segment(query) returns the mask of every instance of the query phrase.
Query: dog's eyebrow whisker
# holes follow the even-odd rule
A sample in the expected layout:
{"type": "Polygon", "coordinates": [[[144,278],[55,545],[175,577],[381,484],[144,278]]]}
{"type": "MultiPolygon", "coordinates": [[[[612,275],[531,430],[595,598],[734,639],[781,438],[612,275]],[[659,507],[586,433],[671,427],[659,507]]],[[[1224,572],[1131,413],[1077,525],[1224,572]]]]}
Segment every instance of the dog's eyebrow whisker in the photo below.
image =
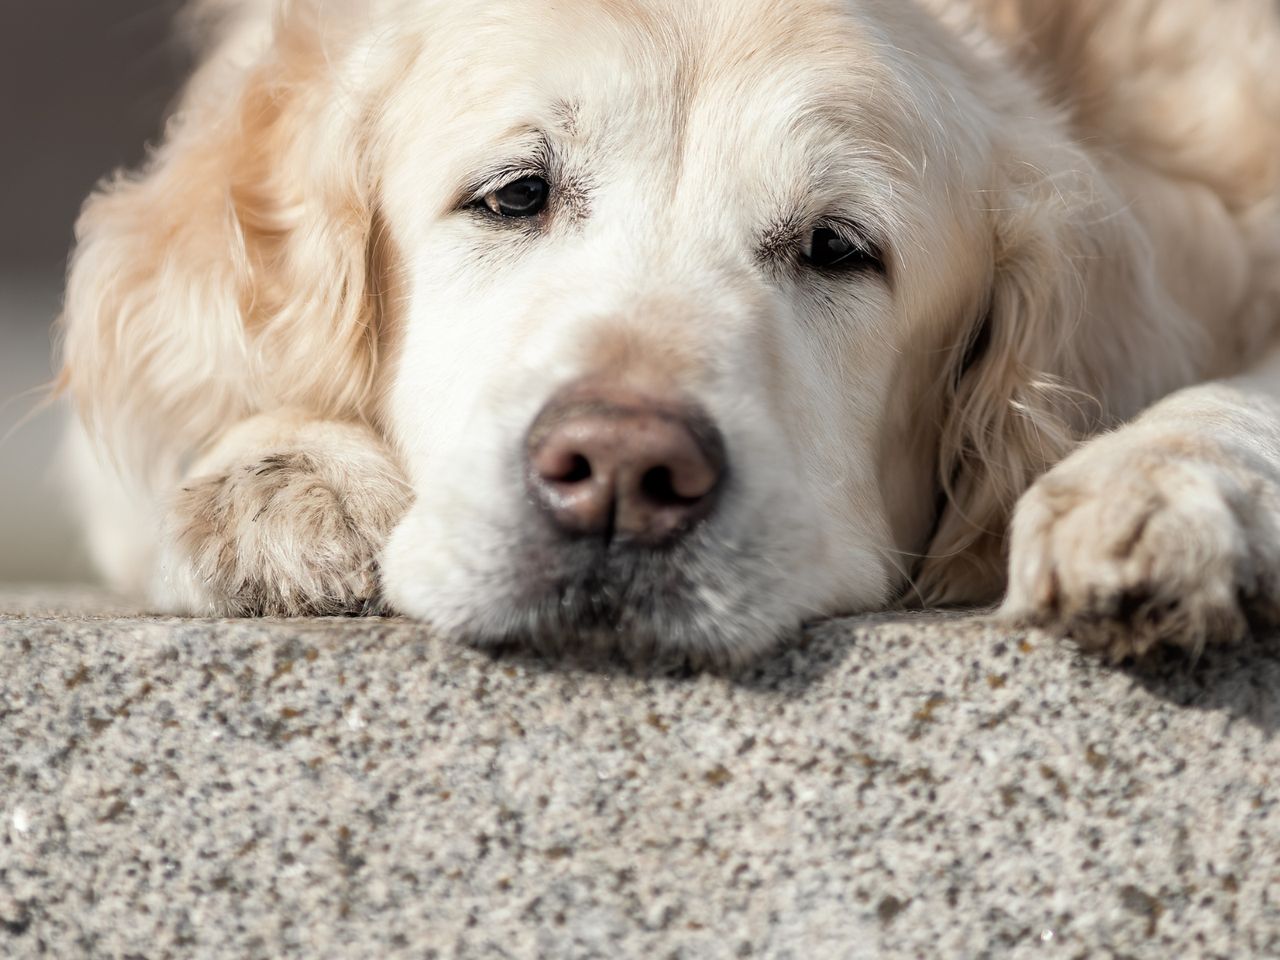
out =
{"type": "Polygon", "coordinates": [[[580,124],[581,104],[575,101],[561,99],[553,105],[551,113],[562,134],[568,139],[572,140],[577,138],[580,132],[580,124]]]}

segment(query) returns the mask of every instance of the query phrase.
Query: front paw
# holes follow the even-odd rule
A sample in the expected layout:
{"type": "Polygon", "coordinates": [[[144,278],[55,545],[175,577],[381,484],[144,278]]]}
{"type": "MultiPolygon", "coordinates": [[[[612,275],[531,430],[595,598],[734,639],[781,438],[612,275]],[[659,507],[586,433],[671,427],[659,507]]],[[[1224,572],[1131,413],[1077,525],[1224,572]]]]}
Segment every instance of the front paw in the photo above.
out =
{"type": "Polygon", "coordinates": [[[1211,442],[1127,444],[1119,433],[1085,447],[1042,478],[1021,499],[1012,525],[1009,592],[1001,613],[1012,619],[1045,626],[1069,636],[1086,649],[1116,659],[1143,655],[1159,644],[1175,644],[1197,653],[1205,644],[1231,642],[1247,634],[1250,618],[1275,621],[1280,554],[1275,483],[1211,442]]]}
{"type": "Polygon", "coordinates": [[[222,472],[189,481],[171,503],[166,565],[167,591],[185,611],[222,616],[330,616],[381,612],[377,558],[390,532],[408,508],[409,498],[398,468],[379,450],[364,448],[357,450],[285,450],[253,457],[222,472]]]}

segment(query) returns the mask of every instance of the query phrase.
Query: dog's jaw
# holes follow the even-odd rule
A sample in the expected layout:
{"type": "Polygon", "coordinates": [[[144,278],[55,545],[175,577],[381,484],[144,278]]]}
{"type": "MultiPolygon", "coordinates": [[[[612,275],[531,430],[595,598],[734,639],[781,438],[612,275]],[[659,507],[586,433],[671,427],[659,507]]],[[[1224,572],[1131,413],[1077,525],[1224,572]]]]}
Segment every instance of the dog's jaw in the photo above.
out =
{"type": "Polygon", "coordinates": [[[591,541],[563,545],[529,528],[466,524],[465,532],[429,509],[416,508],[394,532],[382,557],[384,591],[393,608],[433,625],[446,635],[480,646],[529,646],[545,652],[606,650],[637,662],[671,654],[701,663],[732,665],[756,659],[794,635],[805,621],[833,610],[857,611],[884,604],[889,582],[881,560],[866,554],[855,560],[864,573],[860,595],[850,594],[830,572],[834,566],[815,561],[825,546],[815,530],[803,538],[785,510],[743,525],[742,532],[728,539],[723,533],[738,517],[727,523],[708,522],[675,548],[624,552],[591,541]]]}

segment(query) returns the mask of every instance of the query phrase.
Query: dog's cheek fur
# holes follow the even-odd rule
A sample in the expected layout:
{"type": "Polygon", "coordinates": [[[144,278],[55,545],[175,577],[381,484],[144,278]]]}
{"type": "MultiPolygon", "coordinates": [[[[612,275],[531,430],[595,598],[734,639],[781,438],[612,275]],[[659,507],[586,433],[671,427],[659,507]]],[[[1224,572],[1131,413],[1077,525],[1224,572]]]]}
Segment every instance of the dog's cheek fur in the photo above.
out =
{"type": "Polygon", "coordinates": [[[993,166],[1003,180],[992,189],[991,227],[994,237],[994,268],[989,295],[970,336],[958,339],[948,365],[955,373],[946,385],[938,471],[944,505],[916,585],[928,603],[988,602],[997,598],[1004,585],[1006,525],[1018,498],[1039,475],[1070,453],[1081,439],[1131,416],[1153,399],[1194,381],[1199,373],[1194,362],[1204,331],[1164,288],[1144,229],[1105,173],[1052,123],[1023,121],[1021,142],[993,166]],[[1042,170],[1061,171],[1046,179],[1042,170]]]}

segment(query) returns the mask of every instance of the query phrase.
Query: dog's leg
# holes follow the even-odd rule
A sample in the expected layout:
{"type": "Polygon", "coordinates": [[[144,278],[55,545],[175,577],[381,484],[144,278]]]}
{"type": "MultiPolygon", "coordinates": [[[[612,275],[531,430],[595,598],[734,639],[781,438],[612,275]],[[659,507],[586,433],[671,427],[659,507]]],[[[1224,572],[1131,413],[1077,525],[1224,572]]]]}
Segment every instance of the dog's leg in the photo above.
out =
{"type": "Polygon", "coordinates": [[[169,504],[158,580],[152,593],[161,606],[178,613],[227,616],[288,616],[353,614],[377,611],[379,604],[377,559],[388,535],[411,501],[402,472],[377,434],[363,425],[315,420],[299,414],[283,413],[249,419],[229,431],[188,473],[188,477],[169,504]]]}
{"type": "Polygon", "coordinates": [[[60,472],[64,478],[67,503],[79,520],[84,532],[84,546],[93,565],[109,587],[124,596],[139,600],[147,593],[157,561],[157,532],[161,522],[154,498],[149,496],[141,485],[128,479],[93,442],[80,417],[73,414],[68,417],[68,425],[60,455],[60,472]]]}
{"type": "Polygon", "coordinates": [[[1250,622],[1280,622],[1280,353],[1279,349],[1254,371],[1236,379],[1189,388],[1160,402],[1130,424],[1089,442],[1038,481],[1019,501],[1011,531],[1009,592],[1002,612],[1014,619],[1043,623],[1072,637],[1085,647],[1116,659],[1143,654],[1158,644],[1173,643],[1198,652],[1205,644],[1233,641],[1245,635],[1250,622]]]}

